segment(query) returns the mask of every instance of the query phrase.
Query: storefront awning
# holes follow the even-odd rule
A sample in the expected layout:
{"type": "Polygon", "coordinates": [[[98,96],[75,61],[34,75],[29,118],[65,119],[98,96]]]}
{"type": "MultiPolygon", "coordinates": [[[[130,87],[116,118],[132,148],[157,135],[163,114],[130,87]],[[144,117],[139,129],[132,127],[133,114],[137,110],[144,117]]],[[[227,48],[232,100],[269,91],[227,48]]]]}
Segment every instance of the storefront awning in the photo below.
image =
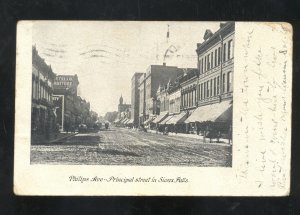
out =
{"type": "Polygon", "coordinates": [[[120,119],[117,119],[113,122],[116,123],[120,122],[120,119]]]}
{"type": "Polygon", "coordinates": [[[129,120],[126,118],[125,118],[120,122],[123,124],[127,123],[125,122],[129,120]]]}
{"type": "Polygon", "coordinates": [[[228,122],[232,121],[232,101],[223,101],[223,102],[202,106],[197,108],[185,121],[186,123],[193,122],[204,122],[208,121],[215,122],[228,122]]]}
{"type": "Polygon", "coordinates": [[[174,124],[185,123],[183,122],[187,119],[188,115],[187,113],[184,112],[174,115],[173,116],[166,124],[174,124]]]}
{"type": "Polygon", "coordinates": [[[132,124],[134,120],[135,119],[130,119],[130,120],[125,123],[127,124],[132,124]]]}
{"type": "Polygon", "coordinates": [[[167,124],[167,122],[174,116],[172,115],[171,115],[167,117],[158,124],[167,124]]]}
{"type": "Polygon", "coordinates": [[[161,114],[160,112],[160,116],[159,114],[155,120],[153,120],[153,123],[159,123],[163,120],[168,116],[168,112],[162,112],[161,114]]]}
{"type": "Polygon", "coordinates": [[[155,118],[156,117],[150,117],[150,118],[146,120],[143,124],[146,125],[153,121],[155,118]]]}

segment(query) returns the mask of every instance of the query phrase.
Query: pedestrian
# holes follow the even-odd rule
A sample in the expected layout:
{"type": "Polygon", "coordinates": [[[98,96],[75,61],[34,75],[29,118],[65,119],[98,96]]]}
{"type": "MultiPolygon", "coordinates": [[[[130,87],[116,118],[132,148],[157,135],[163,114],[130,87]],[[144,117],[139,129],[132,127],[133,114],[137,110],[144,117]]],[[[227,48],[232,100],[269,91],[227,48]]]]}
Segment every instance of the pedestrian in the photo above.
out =
{"type": "Polygon", "coordinates": [[[229,128],[228,134],[229,144],[231,144],[232,140],[232,125],[230,125],[229,128]]]}
{"type": "Polygon", "coordinates": [[[199,135],[200,129],[200,127],[198,123],[196,123],[196,129],[197,135],[199,135]]]}
{"type": "Polygon", "coordinates": [[[168,133],[168,126],[165,126],[164,133],[166,136],[168,133]]]}
{"type": "Polygon", "coordinates": [[[55,137],[57,138],[59,131],[59,127],[60,127],[58,123],[56,123],[55,130],[55,137]]]}
{"type": "Polygon", "coordinates": [[[217,133],[217,142],[219,143],[220,142],[221,132],[219,130],[217,133]]]}

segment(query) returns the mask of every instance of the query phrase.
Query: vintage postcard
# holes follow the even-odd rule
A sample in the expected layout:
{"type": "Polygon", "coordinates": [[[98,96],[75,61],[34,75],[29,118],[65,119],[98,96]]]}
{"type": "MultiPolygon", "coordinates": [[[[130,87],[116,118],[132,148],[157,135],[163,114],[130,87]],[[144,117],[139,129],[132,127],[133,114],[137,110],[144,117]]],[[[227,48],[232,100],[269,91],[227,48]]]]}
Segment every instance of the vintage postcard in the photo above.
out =
{"type": "Polygon", "coordinates": [[[14,192],[18,195],[61,195],[100,196],[115,195],[136,196],[289,196],[290,188],[292,73],[292,27],[289,23],[255,22],[176,22],[94,21],[20,21],[17,26],[17,39],[14,177],[14,192]]]}

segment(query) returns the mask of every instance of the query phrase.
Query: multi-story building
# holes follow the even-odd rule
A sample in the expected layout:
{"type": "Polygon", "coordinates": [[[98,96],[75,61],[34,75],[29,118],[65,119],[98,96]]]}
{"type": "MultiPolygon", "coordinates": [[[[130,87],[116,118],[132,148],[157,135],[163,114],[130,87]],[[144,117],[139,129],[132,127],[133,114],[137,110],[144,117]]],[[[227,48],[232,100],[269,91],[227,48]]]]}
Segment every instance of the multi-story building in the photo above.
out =
{"type": "MultiPolygon", "coordinates": [[[[140,79],[140,105],[144,102],[144,113],[141,117],[143,118],[143,121],[149,119],[149,117],[155,115],[157,111],[156,110],[156,95],[159,85],[164,85],[168,83],[169,82],[174,82],[175,79],[179,76],[183,74],[183,70],[173,66],[168,66],[164,65],[150,65],[147,70],[145,77],[140,79]],[[142,95],[143,97],[144,95],[144,100],[141,100],[142,95]]],[[[140,116],[141,114],[143,112],[140,112],[140,116]]],[[[141,120],[140,123],[141,125],[141,120]]]]}
{"type": "Polygon", "coordinates": [[[200,72],[198,89],[199,95],[197,99],[200,105],[210,104],[214,102],[218,102],[220,100],[232,99],[233,85],[233,69],[234,35],[234,22],[228,22],[228,23],[220,25],[220,29],[216,33],[212,34],[211,31],[207,30],[204,36],[205,41],[201,44],[197,44],[197,48],[199,72],[200,72]]]}
{"type": "Polygon", "coordinates": [[[31,129],[33,137],[41,135],[49,138],[50,133],[54,131],[55,127],[55,117],[53,109],[53,83],[56,75],[52,70],[51,66],[47,65],[43,59],[39,55],[37,50],[34,45],[32,48],[32,112],[31,121],[32,125],[31,129]]]}
{"type": "Polygon", "coordinates": [[[132,104],[131,111],[131,122],[134,126],[138,126],[139,122],[139,97],[140,99],[139,90],[139,79],[145,74],[143,73],[135,73],[132,78],[131,81],[131,106],[132,104]]]}
{"type": "Polygon", "coordinates": [[[146,74],[144,73],[139,79],[138,85],[139,87],[139,125],[142,125],[144,123],[145,119],[145,91],[146,93],[145,88],[145,78],[146,74]]]}
{"type": "Polygon", "coordinates": [[[70,131],[75,130],[76,124],[78,124],[78,119],[81,113],[82,112],[78,111],[78,106],[76,105],[78,97],[77,96],[77,88],[79,84],[78,78],[77,75],[59,75],[55,77],[54,86],[54,93],[53,93],[55,108],[56,106],[56,111],[57,115],[62,117],[57,117],[57,123],[61,126],[61,130],[66,131],[70,131]],[[62,113],[57,113],[60,112],[62,113]]]}
{"type": "MultiPolygon", "coordinates": [[[[218,122],[218,124],[222,124],[221,130],[231,129],[232,121],[232,110],[233,88],[234,48],[234,36],[235,26],[234,22],[229,22],[224,24],[220,24],[220,29],[214,33],[207,29],[203,38],[204,42],[197,44],[198,66],[199,75],[198,79],[198,83],[196,86],[196,99],[198,108],[188,119],[189,122],[218,122]]],[[[193,90],[195,93],[195,88],[193,84],[193,90]]]]}
{"type": "Polygon", "coordinates": [[[154,114],[155,114],[159,115],[161,111],[162,112],[169,111],[169,95],[168,90],[170,87],[171,83],[169,81],[168,84],[164,85],[161,84],[158,89],[156,95],[156,110],[154,114]]]}
{"type": "Polygon", "coordinates": [[[168,91],[169,95],[169,113],[172,114],[176,114],[180,113],[181,103],[181,89],[180,85],[178,81],[176,81],[170,88],[168,91]]]}
{"type": "Polygon", "coordinates": [[[187,111],[195,109],[197,106],[197,93],[196,88],[198,84],[199,71],[198,70],[194,68],[191,68],[187,70],[186,74],[182,77],[181,77],[179,81],[181,88],[181,110],[183,111],[187,111]]]}

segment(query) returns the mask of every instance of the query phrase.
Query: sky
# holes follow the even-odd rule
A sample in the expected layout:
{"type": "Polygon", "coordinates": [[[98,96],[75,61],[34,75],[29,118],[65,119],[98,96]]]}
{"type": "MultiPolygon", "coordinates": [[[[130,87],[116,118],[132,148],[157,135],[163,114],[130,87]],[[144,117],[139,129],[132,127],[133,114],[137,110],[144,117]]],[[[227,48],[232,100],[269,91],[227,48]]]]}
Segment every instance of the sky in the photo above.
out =
{"type": "Polygon", "coordinates": [[[202,43],[204,34],[207,28],[214,32],[219,29],[219,22],[136,22],[102,21],[40,21],[34,23],[33,28],[32,45],[36,45],[39,54],[52,69],[58,75],[72,75],[77,74],[79,80],[78,95],[90,102],[92,110],[103,116],[110,111],[116,111],[120,96],[122,95],[125,103],[129,104],[131,100],[131,79],[134,73],[139,72],[145,72],[150,65],[156,64],[161,65],[165,62],[167,66],[176,66],[180,68],[197,68],[197,56],[195,51],[198,43],[202,43]],[[166,50],[169,50],[167,56],[165,56],[166,50]],[[166,36],[169,30],[169,37],[166,36]]]}

